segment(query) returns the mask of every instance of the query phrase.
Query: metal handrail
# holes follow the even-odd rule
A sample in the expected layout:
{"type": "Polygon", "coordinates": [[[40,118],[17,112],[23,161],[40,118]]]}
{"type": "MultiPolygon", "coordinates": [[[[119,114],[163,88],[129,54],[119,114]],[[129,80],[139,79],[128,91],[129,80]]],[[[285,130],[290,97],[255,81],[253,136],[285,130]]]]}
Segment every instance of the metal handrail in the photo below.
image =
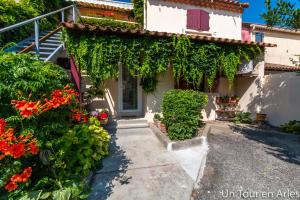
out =
{"type": "Polygon", "coordinates": [[[61,12],[61,22],[64,22],[64,11],[70,9],[72,9],[72,16],[73,22],[76,22],[76,7],[75,5],[71,5],[66,7],[40,16],[27,20],[24,21],[7,27],[0,29],[0,33],[1,33],[15,29],[28,24],[30,23],[34,23],[35,37],[35,41],[34,43],[36,48],[36,53],[38,56],[40,52],[39,49],[39,35],[40,37],[39,28],[39,20],[41,19],[55,14],[61,12]]]}
{"type": "MultiPolygon", "coordinates": [[[[64,8],[51,12],[37,17],[24,21],[10,26],[0,29],[0,33],[6,32],[7,31],[12,30],[25,25],[31,23],[32,23],[42,18],[44,18],[55,14],[72,8],[75,9],[75,5],[70,5],[72,6],[68,6],[64,8]]],[[[73,16],[73,21],[75,21],[74,18],[74,13],[73,16]]]]}

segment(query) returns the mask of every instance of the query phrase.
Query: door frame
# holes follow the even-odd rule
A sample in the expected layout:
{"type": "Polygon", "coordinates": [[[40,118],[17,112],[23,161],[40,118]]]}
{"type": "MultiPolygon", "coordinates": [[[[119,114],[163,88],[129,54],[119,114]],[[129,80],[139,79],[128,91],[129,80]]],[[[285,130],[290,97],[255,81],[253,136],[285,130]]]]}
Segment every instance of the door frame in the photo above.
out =
{"type": "Polygon", "coordinates": [[[125,115],[123,116],[130,115],[134,115],[139,116],[137,115],[142,115],[142,88],[139,83],[140,83],[140,79],[138,76],[137,81],[137,93],[138,91],[137,98],[137,105],[138,103],[137,109],[131,110],[124,110],[123,107],[123,76],[122,78],[123,69],[122,65],[119,65],[119,70],[118,87],[118,111],[119,115],[125,115]]]}

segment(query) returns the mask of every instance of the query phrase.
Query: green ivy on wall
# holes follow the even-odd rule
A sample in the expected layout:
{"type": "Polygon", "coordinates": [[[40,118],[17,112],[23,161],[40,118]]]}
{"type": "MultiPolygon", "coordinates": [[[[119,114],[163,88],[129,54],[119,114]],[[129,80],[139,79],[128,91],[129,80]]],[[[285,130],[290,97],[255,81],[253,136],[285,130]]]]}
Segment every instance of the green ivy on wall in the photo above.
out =
{"type": "Polygon", "coordinates": [[[136,21],[137,22],[141,24],[145,23],[144,22],[144,0],[133,0],[133,4],[134,6],[133,11],[134,17],[136,21]]]}
{"type": "Polygon", "coordinates": [[[173,38],[143,37],[135,37],[123,35],[107,34],[97,34],[89,32],[84,33],[68,30],[63,30],[63,39],[67,46],[67,50],[69,54],[74,55],[76,63],[80,65],[81,69],[86,70],[93,84],[97,88],[103,88],[105,80],[118,77],[118,66],[121,65],[128,68],[132,76],[137,76],[141,78],[141,84],[145,92],[151,92],[155,91],[157,83],[157,75],[166,71],[168,67],[172,67],[174,77],[177,82],[182,79],[195,88],[199,88],[204,77],[205,78],[209,88],[212,88],[215,79],[218,72],[222,73],[227,77],[230,87],[233,83],[234,79],[242,60],[249,60],[256,57],[264,50],[260,46],[251,45],[218,44],[191,40],[186,36],[174,36],[173,38]]]}
{"type": "Polygon", "coordinates": [[[109,26],[113,28],[124,28],[133,29],[137,29],[141,28],[141,25],[137,23],[131,23],[123,21],[117,21],[113,19],[105,18],[87,18],[81,17],[79,20],[80,23],[93,25],[102,26],[109,26]]]}

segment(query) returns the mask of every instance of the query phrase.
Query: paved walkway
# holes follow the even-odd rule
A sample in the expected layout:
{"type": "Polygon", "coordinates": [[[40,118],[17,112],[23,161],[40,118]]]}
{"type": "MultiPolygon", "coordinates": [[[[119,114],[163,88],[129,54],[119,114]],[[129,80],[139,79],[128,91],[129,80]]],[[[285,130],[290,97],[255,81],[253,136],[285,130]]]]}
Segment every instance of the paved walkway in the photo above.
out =
{"type": "Polygon", "coordinates": [[[285,134],[270,133],[254,130],[246,130],[239,132],[234,132],[226,130],[219,130],[213,129],[211,134],[208,135],[209,150],[204,175],[201,180],[200,189],[195,193],[196,199],[203,200],[211,200],[228,199],[232,200],[239,199],[256,199],[260,200],[267,199],[300,199],[300,136],[285,134]]]}
{"type": "Polygon", "coordinates": [[[103,167],[95,176],[93,187],[93,191],[89,199],[94,200],[110,199],[115,200],[133,200],[137,199],[150,200],[189,200],[195,181],[197,178],[200,166],[203,158],[206,154],[207,149],[203,146],[190,148],[186,150],[182,150],[174,152],[168,152],[158,140],[149,128],[142,128],[138,129],[120,129],[117,131],[110,131],[112,135],[111,152],[109,156],[103,160],[103,167]]]}

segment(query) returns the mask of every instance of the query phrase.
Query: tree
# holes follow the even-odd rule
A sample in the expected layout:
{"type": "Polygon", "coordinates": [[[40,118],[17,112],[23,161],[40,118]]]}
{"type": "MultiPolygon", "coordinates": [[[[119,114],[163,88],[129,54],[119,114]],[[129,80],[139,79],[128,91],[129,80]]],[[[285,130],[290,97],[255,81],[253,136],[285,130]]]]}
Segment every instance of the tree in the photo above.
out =
{"type": "Polygon", "coordinates": [[[267,25],[270,26],[277,26],[287,28],[296,29],[300,29],[300,9],[296,7],[296,3],[291,3],[291,1],[287,0],[278,0],[276,1],[276,5],[274,6],[271,5],[271,0],[265,0],[266,12],[261,15],[264,20],[265,20],[267,25]]]}

